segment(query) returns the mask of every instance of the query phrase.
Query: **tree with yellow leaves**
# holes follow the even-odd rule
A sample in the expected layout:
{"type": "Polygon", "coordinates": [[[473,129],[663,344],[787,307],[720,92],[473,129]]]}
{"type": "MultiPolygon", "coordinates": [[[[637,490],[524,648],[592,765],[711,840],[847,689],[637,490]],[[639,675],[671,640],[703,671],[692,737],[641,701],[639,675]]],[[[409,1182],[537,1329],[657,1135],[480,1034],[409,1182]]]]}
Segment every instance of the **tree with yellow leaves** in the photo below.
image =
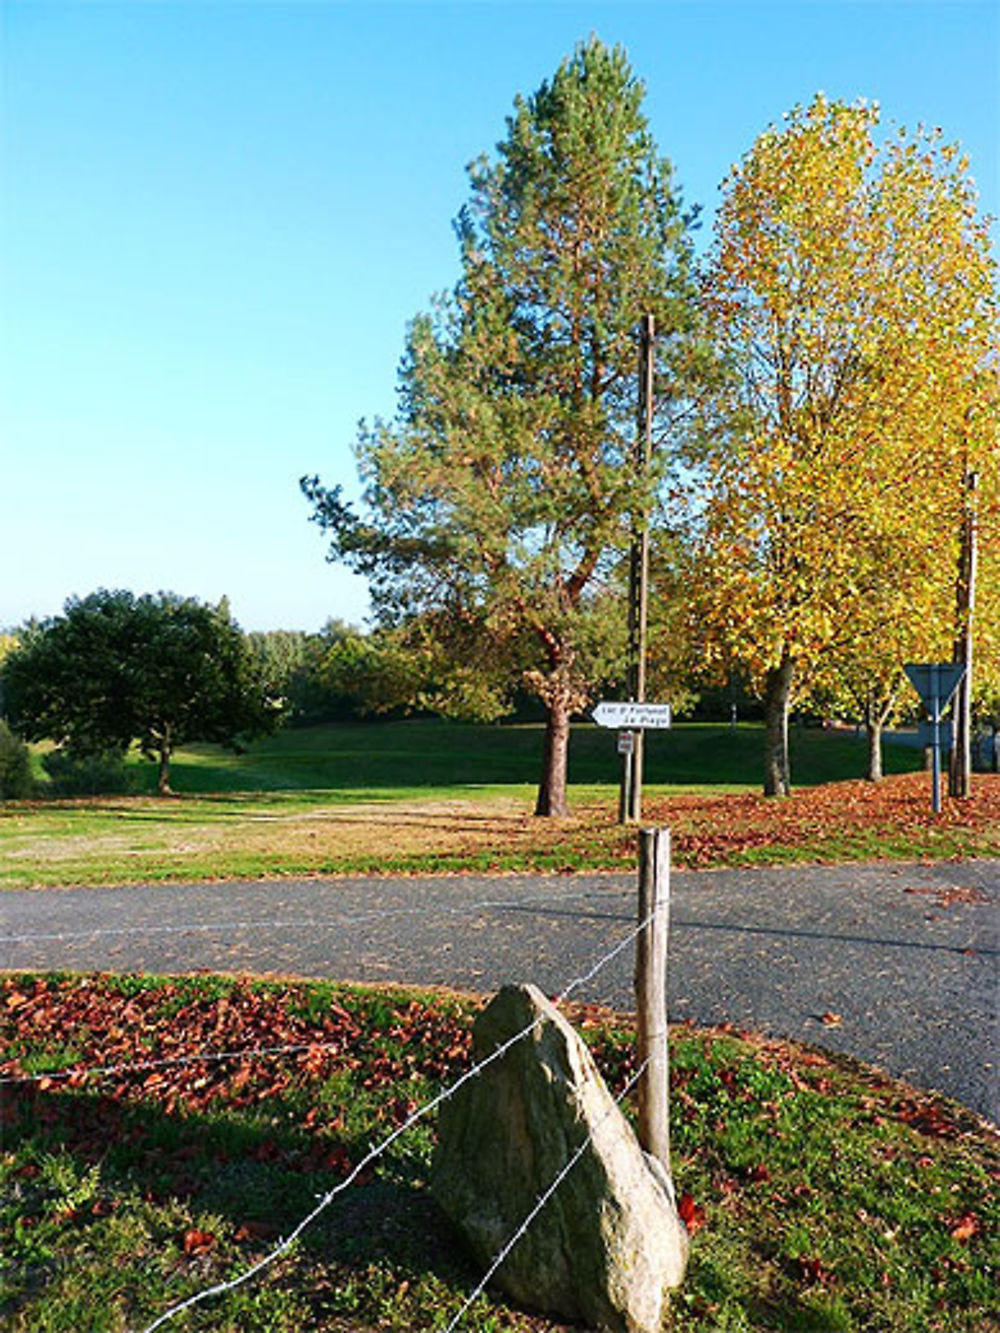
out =
{"type": "Polygon", "coordinates": [[[1000,528],[995,396],[983,390],[997,369],[996,301],[986,225],[977,215],[967,161],[936,132],[900,133],[877,146],[878,107],[830,102],[820,95],[761,136],[726,181],[703,296],[717,350],[730,370],[724,387],[713,397],[690,455],[695,477],[692,514],[702,577],[695,610],[704,659],[748,671],[764,697],[766,715],[765,794],[782,795],[789,791],[787,720],[791,703],[839,661],[862,665],[873,644],[895,661],[949,659],[957,633],[955,592],[968,470],[978,471],[982,583],[995,584],[1000,528]]]}

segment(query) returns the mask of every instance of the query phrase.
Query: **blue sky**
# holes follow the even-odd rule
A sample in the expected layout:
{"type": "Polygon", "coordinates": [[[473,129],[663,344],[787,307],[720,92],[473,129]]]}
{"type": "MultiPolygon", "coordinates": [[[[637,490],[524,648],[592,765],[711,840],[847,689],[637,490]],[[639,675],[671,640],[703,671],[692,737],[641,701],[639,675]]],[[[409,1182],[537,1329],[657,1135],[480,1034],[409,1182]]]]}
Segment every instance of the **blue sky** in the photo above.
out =
{"type": "Polygon", "coordinates": [[[458,276],[452,220],[467,196],[465,164],[501,139],[515,93],[532,92],[589,33],[623,44],[648,91],[646,109],[661,151],[671,158],[686,200],[702,205],[707,240],[720,180],[768,124],[821,89],[832,97],[878,99],[887,122],[937,125],[969,151],[984,213],[997,214],[1000,155],[1000,4],[988,3],[602,3],[198,3],[74,3],[3,0],[0,20],[0,627],[59,612],[66,597],[104,586],[229,598],[243,628],[319,628],[330,615],[362,623],[368,605],[364,583],[324,561],[325,544],[297,487],[299,475],[312,472],[357,491],[352,448],[358,418],[393,412],[396,372],[408,320],[458,276]]]}

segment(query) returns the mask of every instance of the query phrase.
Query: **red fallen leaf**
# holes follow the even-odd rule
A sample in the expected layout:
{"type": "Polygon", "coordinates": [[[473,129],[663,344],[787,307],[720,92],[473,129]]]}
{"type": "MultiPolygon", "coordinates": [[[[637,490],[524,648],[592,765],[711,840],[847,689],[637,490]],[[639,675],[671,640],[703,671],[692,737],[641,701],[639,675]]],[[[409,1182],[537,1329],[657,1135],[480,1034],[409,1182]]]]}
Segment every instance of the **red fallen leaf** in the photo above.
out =
{"type": "Polygon", "coordinates": [[[809,1280],[818,1282],[825,1286],[833,1284],[836,1280],[835,1274],[828,1268],[824,1264],[818,1256],[807,1257],[801,1256],[798,1261],[804,1276],[809,1280]]]}
{"type": "Polygon", "coordinates": [[[251,1221],[241,1225],[236,1231],[234,1239],[238,1242],[250,1240],[264,1240],[272,1238],[277,1235],[279,1229],[270,1223],[251,1221]]]}
{"type": "Polygon", "coordinates": [[[831,1027],[840,1026],[842,1023],[842,1016],[832,1011],[826,1011],[821,1016],[821,1021],[824,1026],[831,1027]]]}
{"type": "Polygon", "coordinates": [[[800,1056],[800,1064],[812,1067],[829,1067],[830,1062],[827,1058],[817,1053],[804,1052],[800,1056]]]}
{"type": "Polygon", "coordinates": [[[969,1240],[981,1230],[979,1218],[971,1212],[967,1212],[953,1222],[950,1228],[950,1234],[953,1239],[962,1242],[969,1240]]]}
{"type": "Polygon", "coordinates": [[[25,1004],[30,1002],[30,997],[16,991],[14,991],[5,998],[5,1004],[9,1009],[13,1010],[25,1004]]]}
{"type": "Polygon", "coordinates": [[[684,1223],[689,1235],[693,1235],[704,1225],[706,1218],[705,1210],[695,1202],[693,1196],[688,1193],[684,1193],[680,1197],[678,1204],[678,1213],[684,1223]]]}
{"type": "Polygon", "coordinates": [[[252,1149],[250,1154],[254,1159],[264,1162],[277,1160],[282,1155],[278,1146],[272,1139],[264,1139],[252,1149]]]}
{"type": "Polygon", "coordinates": [[[756,1183],[764,1183],[770,1179],[770,1174],[766,1166],[762,1163],[755,1166],[750,1173],[750,1179],[756,1183]]]}
{"type": "Polygon", "coordinates": [[[185,1254],[189,1257],[197,1257],[210,1251],[216,1242],[214,1234],[193,1228],[185,1231],[183,1244],[185,1254]]]}
{"type": "Polygon", "coordinates": [[[931,1137],[952,1138],[957,1136],[958,1130],[942,1109],[932,1103],[923,1105],[913,1101],[905,1101],[897,1104],[895,1111],[897,1118],[917,1130],[931,1137]]]}

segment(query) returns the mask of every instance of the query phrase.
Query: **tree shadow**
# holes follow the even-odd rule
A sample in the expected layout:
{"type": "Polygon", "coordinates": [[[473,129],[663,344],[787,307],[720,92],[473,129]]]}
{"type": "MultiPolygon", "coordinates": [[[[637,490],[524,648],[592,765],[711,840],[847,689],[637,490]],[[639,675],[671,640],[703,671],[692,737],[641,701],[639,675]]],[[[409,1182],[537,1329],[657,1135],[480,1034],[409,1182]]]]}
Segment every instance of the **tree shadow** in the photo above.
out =
{"type": "MultiPolygon", "coordinates": [[[[155,1234],[168,1218],[177,1232],[169,1240],[178,1249],[176,1292],[178,1300],[190,1296],[196,1257],[203,1268],[203,1289],[220,1280],[232,1280],[278,1245],[366,1155],[369,1144],[347,1132],[316,1133],[296,1126],[274,1126],[264,1116],[237,1123],[209,1111],[174,1113],[162,1106],[125,1101],[105,1092],[39,1090],[37,1083],[6,1088],[3,1102],[4,1147],[18,1183],[15,1210],[24,1226],[31,1228],[48,1213],[72,1231],[72,1255],[98,1249],[99,1227],[112,1214],[135,1231],[145,1224],[151,1231],[141,1248],[154,1247],[165,1239],[155,1234]],[[95,1196],[78,1210],[72,1204],[73,1190],[68,1185],[65,1199],[37,1165],[54,1157],[72,1159],[74,1179],[95,1168],[100,1182],[95,1196]],[[211,1217],[220,1234],[209,1238],[218,1263],[184,1253],[198,1218],[211,1217]],[[85,1232],[92,1230],[96,1240],[89,1248],[85,1232]]],[[[426,1163],[411,1155],[386,1156],[335,1197],[302,1235],[293,1277],[298,1293],[328,1313],[338,1303],[335,1288],[357,1286],[362,1292],[377,1269],[386,1282],[426,1277],[459,1293],[474,1286],[478,1277],[447,1220],[425,1185],[426,1163]]],[[[18,1277],[18,1248],[9,1250],[8,1316],[45,1287],[49,1274],[45,1263],[29,1263],[18,1277]]],[[[121,1288],[143,1291],[141,1252],[131,1273],[127,1262],[117,1279],[121,1288]]]]}

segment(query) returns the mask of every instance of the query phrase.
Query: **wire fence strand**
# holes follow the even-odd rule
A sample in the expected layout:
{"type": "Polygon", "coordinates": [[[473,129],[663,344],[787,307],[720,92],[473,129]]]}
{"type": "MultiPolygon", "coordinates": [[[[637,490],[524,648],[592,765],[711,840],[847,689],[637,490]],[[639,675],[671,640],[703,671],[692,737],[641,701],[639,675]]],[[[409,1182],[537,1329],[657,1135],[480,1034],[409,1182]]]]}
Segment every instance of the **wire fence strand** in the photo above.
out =
{"type": "MultiPolygon", "coordinates": [[[[482,1072],[538,1027],[542,1020],[540,1016],[502,1043],[480,1062],[474,1065],[451,1085],[415,1111],[400,1125],[368,1152],[346,1177],[322,1196],[312,1210],[267,1254],[236,1277],[213,1285],[170,1307],[142,1329],[140,1333],[152,1333],[183,1312],[206,1300],[232,1291],[250,1280],[288,1251],[295,1242],[326,1208],[405,1133],[455,1094],[463,1086],[482,1072]]],[[[598,959],[588,971],[572,979],[554,999],[564,1001],[624,951],[648,925],[651,917],[641,922],[610,951],[598,959]]]]}
{"type": "Polygon", "coordinates": [[[539,1197],[528,1213],[495,1257],[485,1274],[443,1332],[453,1333],[474,1303],[485,1290],[491,1279],[529,1229],[531,1224],[579,1162],[592,1142],[594,1131],[603,1124],[620,1105],[645,1071],[650,1061],[646,1060],[631,1076],[613,1104],[598,1121],[539,1197]]]}
{"type": "MultiPolygon", "coordinates": [[[[415,915],[427,916],[426,904],[412,905],[331,915],[325,918],[302,918],[244,919],[219,922],[193,921],[178,923],[112,927],[97,927],[57,932],[31,931],[18,934],[0,934],[0,946],[143,935],[169,935],[195,933],[214,933],[252,929],[311,929],[356,924],[415,915]]],[[[516,911],[538,906],[552,907],[551,895],[517,899],[483,900],[456,907],[442,906],[436,909],[438,914],[454,917],[465,917],[483,911],[516,911]]],[[[587,890],[565,896],[559,901],[567,903],[594,896],[587,890]]]]}
{"type": "Polygon", "coordinates": [[[125,1062],[113,1065],[88,1067],[73,1066],[69,1068],[30,1075],[8,1076],[0,1077],[0,1086],[39,1083],[47,1081],[97,1078],[191,1064],[210,1063],[307,1053],[342,1050],[343,1042],[317,1042],[248,1048],[229,1051],[212,1051],[134,1062],[125,1062]]]}

